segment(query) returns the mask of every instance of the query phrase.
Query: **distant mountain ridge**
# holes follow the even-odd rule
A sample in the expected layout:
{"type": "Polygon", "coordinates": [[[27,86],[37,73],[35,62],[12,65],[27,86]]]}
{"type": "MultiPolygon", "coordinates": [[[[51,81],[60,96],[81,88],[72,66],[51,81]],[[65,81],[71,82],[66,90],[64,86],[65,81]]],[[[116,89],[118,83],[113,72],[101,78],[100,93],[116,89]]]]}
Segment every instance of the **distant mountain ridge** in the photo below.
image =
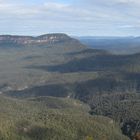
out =
{"type": "Polygon", "coordinates": [[[86,45],[95,49],[99,49],[99,50],[101,49],[102,51],[102,49],[110,52],[114,54],[134,54],[140,52],[140,37],[135,37],[131,36],[125,37],[92,37],[88,36],[90,37],[82,37],[76,38],[82,43],[86,45]]]}
{"type": "MultiPolygon", "coordinates": [[[[34,114],[38,114],[38,119],[44,120],[44,116],[46,116],[45,122],[43,125],[48,123],[47,109],[44,115],[44,110],[40,109],[46,104],[46,105],[59,107],[64,106],[67,110],[65,101],[57,105],[55,100],[43,100],[47,96],[51,96],[67,99],[72,98],[77,99],[89,105],[91,109],[89,112],[94,117],[97,115],[105,116],[111,118],[118,123],[124,134],[131,138],[135,138],[135,133],[140,131],[140,127],[135,129],[140,120],[140,57],[140,53],[128,55],[115,55],[107,51],[112,47],[112,51],[116,48],[119,53],[123,50],[127,50],[127,45],[130,45],[129,53],[132,47],[133,51],[135,46],[134,47],[132,40],[128,39],[96,39],[92,40],[84,39],[93,46],[93,48],[87,47],[88,44],[83,45],[81,42],[65,34],[45,34],[37,37],[27,36],[12,36],[10,35],[0,36],[0,97],[5,96],[11,99],[16,98],[19,104],[12,103],[10,99],[6,102],[11,106],[9,103],[10,101],[14,109],[12,110],[5,105],[11,112],[16,111],[13,115],[14,119],[18,116],[17,112],[21,111],[21,116],[18,118],[28,118],[36,125],[36,115],[34,117],[34,114]],[[27,104],[27,106],[32,105],[23,115],[23,109],[20,107],[20,100],[30,101],[28,100],[35,97],[35,103],[27,104]],[[30,109],[35,107],[38,108],[32,110],[33,112],[27,116],[30,109]],[[38,107],[36,105],[36,100],[41,103],[38,107]],[[13,106],[13,105],[19,105],[19,108],[13,106]],[[129,130],[127,130],[126,126],[129,126],[129,130]],[[122,49],[119,52],[117,48],[122,49]],[[40,111],[41,110],[43,111],[40,115],[40,111]]],[[[107,131],[105,140],[125,140],[120,135],[115,138],[112,132],[119,133],[116,131],[107,131]],[[109,133],[111,132],[111,138],[107,138],[109,133]]],[[[85,126],[91,125],[80,123],[81,128],[76,128],[78,131],[78,135],[85,134],[88,136],[89,132],[88,127],[85,129],[85,126]],[[82,132],[81,127],[88,131],[88,133],[82,132]]],[[[55,136],[57,131],[53,133],[52,129],[49,131],[45,129],[41,130],[35,127],[34,133],[39,132],[47,132],[55,136]]],[[[62,132],[62,137],[65,132],[70,133],[64,130],[62,130],[58,127],[59,132],[58,135],[62,132]]],[[[60,125],[63,119],[55,121],[58,121],[57,125],[53,125],[55,128],[60,125]]],[[[102,126],[96,131],[101,134],[103,130],[104,126],[102,126]]],[[[139,38],[135,39],[136,46],[139,47],[139,38]]],[[[65,124],[69,125],[71,122],[67,123],[67,118],[63,128],[67,128],[65,124]]],[[[71,121],[77,126],[77,121],[81,116],[76,119],[76,124],[74,120],[71,121]]],[[[18,121],[13,127],[13,130],[17,128],[18,121]]],[[[0,134],[5,134],[1,132],[3,125],[0,128],[0,134]]],[[[14,132],[7,129],[7,133],[14,132]]],[[[9,112],[7,109],[7,114],[8,121],[9,112]]],[[[98,140],[93,130],[92,133],[98,140]]],[[[77,134],[75,130],[71,133],[77,134]]],[[[78,105],[73,101],[74,106],[78,105]]],[[[5,119],[0,121],[5,123],[5,119]]],[[[40,140],[45,140],[43,136],[40,140]]],[[[75,113],[69,112],[75,116],[75,113]]],[[[61,118],[66,115],[61,115],[60,118],[61,118]]],[[[2,106],[4,107],[5,99],[2,106]]],[[[54,120],[52,120],[52,124],[54,124],[54,120]]],[[[112,126],[108,128],[112,130],[112,126]]],[[[42,137],[45,133],[41,133],[42,137]]],[[[0,107],[0,112],[3,111],[0,107]]],[[[72,118],[69,114],[65,117],[69,116],[72,118]]],[[[35,140],[34,138],[28,139],[35,140]]],[[[81,117],[84,117],[83,113],[81,117]]],[[[99,138],[100,140],[105,138],[99,138]]],[[[57,114],[55,118],[57,119],[57,114]]],[[[137,51],[137,48],[134,50],[137,51]]],[[[1,101],[3,101],[2,97],[1,101]]],[[[12,139],[16,140],[16,138],[12,139]]]]}
{"type": "Polygon", "coordinates": [[[4,45],[7,44],[7,45],[11,43],[12,44],[25,46],[40,45],[49,44],[62,42],[71,41],[76,41],[76,39],[74,39],[65,34],[61,33],[55,33],[53,34],[46,34],[35,37],[31,36],[25,36],[9,35],[0,35],[0,45],[4,45]]]}

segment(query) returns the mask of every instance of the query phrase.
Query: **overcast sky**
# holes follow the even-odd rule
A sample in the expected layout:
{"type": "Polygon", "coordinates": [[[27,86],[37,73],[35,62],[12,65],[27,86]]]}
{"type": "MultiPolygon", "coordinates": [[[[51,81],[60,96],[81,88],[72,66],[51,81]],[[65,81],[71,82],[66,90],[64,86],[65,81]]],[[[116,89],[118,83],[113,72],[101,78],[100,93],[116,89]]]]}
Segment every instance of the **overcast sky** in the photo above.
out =
{"type": "Polygon", "coordinates": [[[132,36],[130,35],[136,36],[140,36],[140,0],[0,0],[0,34],[8,34],[31,35],[36,35],[48,33],[61,32],[66,33],[70,35],[85,36],[89,35],[90,36],[132,36]]]}

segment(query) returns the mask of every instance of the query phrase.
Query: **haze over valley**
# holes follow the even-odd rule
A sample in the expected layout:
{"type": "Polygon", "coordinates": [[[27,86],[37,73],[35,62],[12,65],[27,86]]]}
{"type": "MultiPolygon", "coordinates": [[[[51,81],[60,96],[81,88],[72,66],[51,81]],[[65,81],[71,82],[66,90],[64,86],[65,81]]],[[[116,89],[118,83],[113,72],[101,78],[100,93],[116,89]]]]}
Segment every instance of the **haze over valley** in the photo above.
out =
{"type": "Polygon", "coordinates": [[[113,54],[105,50],[95,49],[82,44],[81,42],[65,34],[58,33],[56,34],[46,34],[38,37],[22,36],[1,36],[0,44],[0,78],[1,116],[2,114],[1,121],[4,119],[7,123],[9,119],[13,122],[6,126],[5,131],[2,130],[2,124],[1,127],[1,139],[7,140],[24,138],[25,139],[47,139],[48,136],[51,139],[64,139],[68,137],[67,139],[88,139],[88,138],[100,140],[103,135],[108,140],[116,140],[134,138],[139,131],[139,115],[140,110],[139,105],[140,98],[139,93],[140,89],[139,74],[139,61],[140,57],[139,53],[135,54],[119,55],[113,54]],[[76,121],[77,125],[75,126],[79,130],[72,131],[74,126],[69,128],[71,130],[65,129],[59,117],[59,113],[63,113],[62,117],[67,120],[65,120],[64,124],[70,122],[74,123],[76,121]],[[77,122],[79,118],[74,118],[75,114],[79,115],[83,114],[80,121],[89,117],[88,121],[81,122],[77,122]],[[58,119],[52,120],[52,118],[47,118],[52,112],[58,119]],[[63,130],[54,127],[52,123],[56,124],[59,123],[63,130]],[[68,133],[67,136],[61,134],[60,136],[56,133],[62,133],[64,130],[68,133]],[[86,131],[81,126],[86,124],[89,130],[90,131],[86,131]],[[69,114],[72,118],[65,118],[65,114],[69,114]],[[106,119],[113,123],[104,124],[106,119]],[[109,125],[113,125],[114,129],[113,131],[109,130],[111,126],[109,125]],[[104,130],[97,130],[102,128],[101,124],[105,126],[104,130]],[[18,110],[22,107],[25,111],[21,112],[18,110]],[[33,134],[37,131],[41,131],[41,134],[33,134]],[[131,131],[127,129],[126,124],[131,128],[131,131]],[[91,122],[95,121],[97,126],[91,122]],[[10,136],[6,135],[10,131],[10,136]],[[53,121],[50,125],[47,123],[53,121]],[[40,106],[44,106],[42,110],[40,106]],[[80,112],[78,108],[82,108],[80,112]],[[16,119],[12,117],[16,115],[16,119]],[[98,127],[93,131],[94,127],[98,127]],[[103,131],[101,135],[99,131],[103,131]],[[36,124],[33,120],[36,119],[36,124]],[[81,131],[80,135],[78,131],[81,131]],[[29,113],[32,110],[31,114],[29,113]]]}
{"type": "Polygon", "coordinates": [[[0,140],[140,140],[140,13],[140,2],[137,0],[23,0],[0,0],[0,140]]]}

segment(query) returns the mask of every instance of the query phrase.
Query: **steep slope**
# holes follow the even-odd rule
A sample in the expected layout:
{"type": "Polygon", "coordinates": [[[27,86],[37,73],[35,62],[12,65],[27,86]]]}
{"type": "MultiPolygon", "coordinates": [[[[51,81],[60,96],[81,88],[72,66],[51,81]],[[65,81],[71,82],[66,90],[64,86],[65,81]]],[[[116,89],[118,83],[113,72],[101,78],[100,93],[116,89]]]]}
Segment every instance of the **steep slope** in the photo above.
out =
{"type": "Polygon", "coordinates": [[[53,34],[47,34],[35,37],[29,36],[22,36],[6,35],[0,35],[0,47],[21,47],[38,46],[51,46],[49,45],[54,46],[56,44],[66,43],[70,45],[70,44],[74,43],[78,44],[79,42],[79,44],[81,43],[77,40],[65,34],[59,33],[55,33],[53,34]]]}

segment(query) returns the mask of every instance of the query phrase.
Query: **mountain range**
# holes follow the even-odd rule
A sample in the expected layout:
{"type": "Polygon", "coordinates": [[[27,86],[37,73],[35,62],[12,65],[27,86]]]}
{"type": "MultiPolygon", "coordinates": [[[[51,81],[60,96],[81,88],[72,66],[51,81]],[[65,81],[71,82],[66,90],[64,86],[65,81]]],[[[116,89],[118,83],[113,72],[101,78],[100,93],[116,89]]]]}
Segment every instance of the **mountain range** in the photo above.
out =
{"type": "MultiPolygon", "coordinates": [[[[8,140],[17,140],[21,139],[20,133],[24,140],[34,140],[39,137],[40,140],[44,140],[47,136],[45,134],[50,135],[47,139],[51,139],[52,135],[54,140],[63,139],[79,140],[79,139],[88,140],[94,139],[101,140],[101,138],[105,140],[117,140],[134,139],[139,135],[140,129],[139,123],[140,113],[140,60],[140,53],[126,54],[114,54],[110,51],[96,48],[94,49],[86,45],[75,39],[64,34],[47,34],[36,37],[24,36],[16,36],[4,35],[0,36],[0,94],[1,92],[0,98],[3,102],[4,107],[0,107],[0,112],[3,116],[1,121],[6,120],[7,123],[10,114],[12,121],[11,127],[16,131],[11,131],[11,136],[13,135],[12,139],[9,138],[8,140]],[[77,106],[81,106],[83,108],[79,113],[77,106]],[[67,126],[72,125],[69,129],[65,128],[65,123],[67,126]],[[11,106],[10,112],[5,106],[11,106]],[[47,119],[47,115],[53,116],[55,118],[48,117],[49,122],[47,119]],[[76,127],[75,133],[71,130],[76,127]],[[23,122],[21,119],[22,117],[26,119],[23,122]],[[49,123],[54,121],[54,126],[49,123]],[[41,133],[36,135],[39,130],[41,133]],[[107,119],[107,124],[103,125],[106,121],[107,119]],[[67,116],[73,117],[68,119],[67,116]],[[67,112],[67,108],[69,108],[69,112],[67,112]],[[20,110],[24,110],[23,114],[20,110]],[[18,119],[18,111],[20,115],[18,119]],[[44,109],[41,108],[45,105],[44,109]],[[17,120],[13,117],[16,116],[17,120]],[[19,133],[15,130],[18,129],[19,133]],[[63,135],[65,132],[65,138],[63,135]],[[30,115],[30,110],[32,110],[30,115]],[[85,119],[86,121],[82,123],[85,119]]],[[[6,140],[7,132],[11,130],[9,126],[6,130],[2,131],[2,126],[0,126],[0,134],[2,134],[4,140],[6,140]]]]}
{"type": "Polygon", "coordinates": [[[47,34],[35,37],[31,36],[23,36],[7,35],[0,35],[0,43],[1,47],[3,45],[7,45],[11,44],[16,45],[24,46],[28,47],[26,46],[41,45],[47,45],[52,44],[59,43],[67,41],[78,41],[74,39],[65,34],[60,33],[56,33],[54,34],[47,34]]]}
{"type": "Polygon", "coordinates": [[[131,36],[125,37],[92,37],[88,36],[90,37],[78,37],[76,38],[82,42],[82,43],[86,45],[94,48],[95,49],[103,49],[108,51],[114,54],[134,54],[140,52],[140,37],[135,37],[131,36]]]}

